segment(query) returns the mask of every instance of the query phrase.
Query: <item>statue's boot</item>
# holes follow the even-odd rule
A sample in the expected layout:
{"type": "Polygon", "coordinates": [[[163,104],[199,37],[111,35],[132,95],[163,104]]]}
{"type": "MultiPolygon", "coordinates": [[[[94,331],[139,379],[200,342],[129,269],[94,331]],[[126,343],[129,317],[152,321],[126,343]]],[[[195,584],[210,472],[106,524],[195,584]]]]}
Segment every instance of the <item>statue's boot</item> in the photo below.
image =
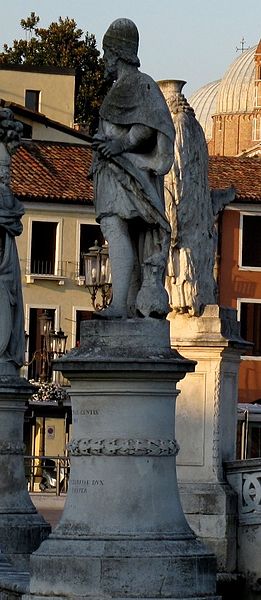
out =
{"type": "Polygon", "coordinates": [[[127,318],[127,309],[125,313],[121,308],[114,307],[112,303],[110,306],[94,312],[93,317],[97,319],[122,319],[127,318]]]}

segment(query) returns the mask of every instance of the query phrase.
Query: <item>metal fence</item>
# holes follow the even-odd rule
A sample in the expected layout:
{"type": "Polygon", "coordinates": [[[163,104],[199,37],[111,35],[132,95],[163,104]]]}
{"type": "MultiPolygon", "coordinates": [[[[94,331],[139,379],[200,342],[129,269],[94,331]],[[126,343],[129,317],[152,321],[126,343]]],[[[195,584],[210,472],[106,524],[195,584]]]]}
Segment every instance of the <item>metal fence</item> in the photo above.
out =
{"type": "Polygon", "coordinates": [[[66,493],[68,489],[68,485],[70,470],[69,458],[66,456],[24,456],[25,468],[25,475],[27,482],[29,492],[53,493],[58,496],[62,493],[66,493]]]}

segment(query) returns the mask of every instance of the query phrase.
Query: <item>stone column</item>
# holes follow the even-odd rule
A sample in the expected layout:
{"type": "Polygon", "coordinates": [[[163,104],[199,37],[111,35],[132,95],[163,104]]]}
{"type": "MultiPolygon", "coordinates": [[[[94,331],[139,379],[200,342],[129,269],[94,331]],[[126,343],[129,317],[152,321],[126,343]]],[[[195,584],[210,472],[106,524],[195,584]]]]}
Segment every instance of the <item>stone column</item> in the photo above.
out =
{"type": "Polygon", "coordinates": [[[195,532],[215,553],[218,559],[218,567],[220,572],[232,572],[236,571],[237,499],[235,493],[225,479],[223,471],[223,462],[234,460],[236,448],[238,386],[238,372],[241,355],[247,344],[240,338],[239,327],[235,309],[221,308],[216,305],[207,305],[201,317],[190,317],[186,314],[170,314],[171,336],[171,344],[188,359],[197,361],[195,372],[189,374],[179,385],[180,393],[177,404],[177,425],[178,439],[181,449],[177,462],[177,469],[182,505],[188,521],[195,532]]]}
{"type": "Polygon", "coordinates": [[[176,383],[195,368],[194,362],[185,360],[169,347],[169,322],[149,318],[135,320],[93,321],[82,323],[80,348],[73,350],[55,365],[70,380],[73,418],[73,434],[69,446],[71,467],[69,489],[63,514],[57,528],[31,557],[30,596],[24,598],[83,598],[188,598],[192,599],[215,597],[215,559],[197,539],[185,520],[178,494],[175,465],[178,448],[175,438],[175,415],[176,383]]]}
{"type": "Polygon", "coordinates": [[[23,432],[24,414],[26,407],[26,402],[32,393],[32,386],[24,379],[14,374],[2,375],[2,370],[9,371],[6,363],[0,371],[0,543],[5,555],[16,568],[20,570],[28,569],[29,557],[32,552],[37,549],[40,544],[50,532],[50,527],[36,510],[30,498],[27,488],[24,470],[24,457],[23,432]]]}

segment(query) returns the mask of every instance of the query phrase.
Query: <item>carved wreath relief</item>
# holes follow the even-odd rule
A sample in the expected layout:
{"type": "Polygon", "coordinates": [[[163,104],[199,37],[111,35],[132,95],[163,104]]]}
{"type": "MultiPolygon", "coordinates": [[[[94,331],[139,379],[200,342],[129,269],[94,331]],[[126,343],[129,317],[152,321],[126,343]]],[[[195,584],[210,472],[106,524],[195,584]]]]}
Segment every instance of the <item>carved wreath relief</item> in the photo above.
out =
{"type": "Polygon", "coordinates": [[[68,445],[68,449],[71,455],[76,456],[92,455],[119,456],[128,456],[126,455],[142,456],[146,455],[151,456],[176,456],[179,450],[179,446],[176,440],[157,440],[151,439],[147,440],[133,439],[124,439],[119,438],[115,439],[102,439],[98,440],[92,439],[88,439],[72,440],[68,445]]]}
{"type": "Polygon", "coordinates": [[[0,444],[0,455],[5,455],[9,454],[11,455],[15,454],[16,455],[20,454],[24,454],[25,448],[24,444],[19,442],[5,441],[1,441],[0,444]]]}

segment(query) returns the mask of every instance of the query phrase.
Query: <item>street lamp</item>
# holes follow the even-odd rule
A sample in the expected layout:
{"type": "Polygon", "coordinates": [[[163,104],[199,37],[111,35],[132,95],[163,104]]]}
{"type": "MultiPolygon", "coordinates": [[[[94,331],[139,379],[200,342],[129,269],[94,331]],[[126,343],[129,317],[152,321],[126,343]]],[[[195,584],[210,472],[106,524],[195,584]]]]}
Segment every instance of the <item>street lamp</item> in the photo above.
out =
{"type": "Polygon", "coordinates": [[[105,308],[109,303],[111,299],[111,274],[109,257],[108,244],[106,243],[100,247],[96,239],[94,246],[90,247],[88,252],[83,254],[85,273],[85,285],[91,295],[91,299],[94,309],[105,308]],[[101,294],[102,304],[97,303],[97,296],[98,290],[101,294]]]}
{"type": "Polygon", "coordinates": [[[49,336],[51,331],[52,325],[52,319],[46,310],[39,317],[40,332],[41,340],[41,370],[39,378],[41,382],[48,380],[49,374],[50,362],[48,353],[50,341],[49,336]]]}
{"type": "Polygon", "coordinates": [[[52,328],[52,318],[45,309],[45,311],[39,318],[40,327],[41,343],[41,364],[40,381],[43,382],[48,381],[50,375],[51,365],[51,361],[55,358],[65,353],[67,337],[61,328],[56,333],[52,328]]]}
{"type": "Polygon", "coordinates": [[[59,357],[64,354],[65,354],[67,338],[68,336],[64,334],[64,332],[60,327],[58,332],[55,333],[54,331],[50,332],[50,347],[52,354],[53,352],[54,357],[59,357]]]}

